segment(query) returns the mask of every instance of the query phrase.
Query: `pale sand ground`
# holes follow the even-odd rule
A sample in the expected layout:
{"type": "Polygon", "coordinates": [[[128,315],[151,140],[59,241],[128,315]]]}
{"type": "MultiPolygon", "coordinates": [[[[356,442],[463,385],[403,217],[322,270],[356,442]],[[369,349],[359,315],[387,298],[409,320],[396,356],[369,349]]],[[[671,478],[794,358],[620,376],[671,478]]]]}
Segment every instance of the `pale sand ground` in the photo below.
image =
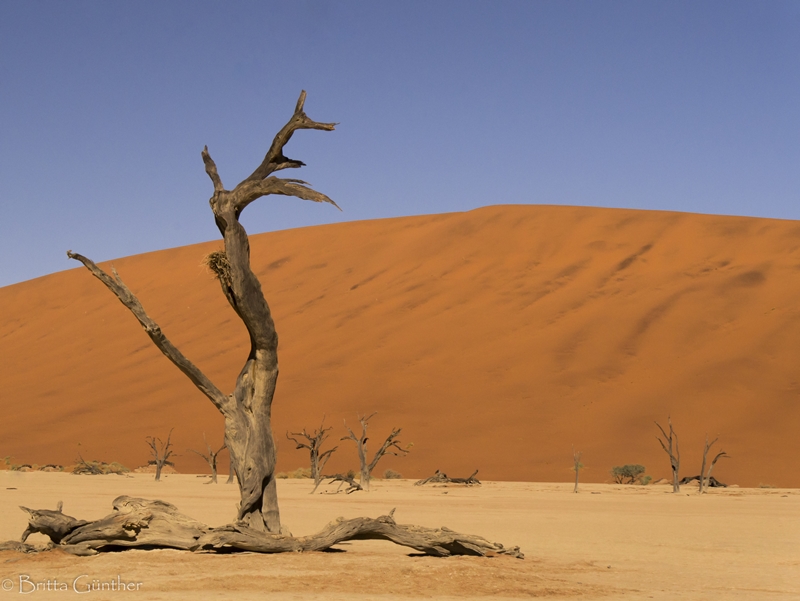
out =
{"type": "MultiPolygon", "coordinates": [[[[549,597],[587,599],[787,600],[800,598],[800,491],[792,489],[715,489],[702,498],[689,486],[685,494],[673,495],[666,486],[640,487],[588,484],[575,496],[568,484],[487,482],[480,488],[413,487],[410,481],[377,481],[372,492],[349,495],[309,495],[309,480],[279,481],[283,521],[296,536],[312,533],[337,516],[381,515],[396,507],[397,521],[436,527],[444,525],[509,545],[519,545],[527,556],[524,560],[467,557],[444,559],[415,556],[410,550],[377,540],[339,545],[343,553],[202,555],[173,551],[133,551],[81,558],[55,552],[29,556],[8,552],[0,553],[0,578],[10,578],[15,589],[1,598],[15,598],[20,575],[28,575],[33,582],[51,579],[69,583],[79,574],[106,581],[120,575],[125,582],[143,582],[140,593],[92,593],[91,599],[139,598],[144,599],[437,599],[549,597]]],[[[239,495],[235,486],[201,484],[206,480],[189,475],[171,475],[159,484],[143,473],[132,477],[4,472],[0,472],[0,540],[16,539],[25,527],[25,514],[16,507],[52,508],[62,499],[66,514],[93,520],[110,513],[112,499],[121,494],[163,499],[176,505],[185,513],[212,525],[229,522],[239,495]]],[[[36,598],[65,598],[76,593],[40,592],[36,598]]]]}

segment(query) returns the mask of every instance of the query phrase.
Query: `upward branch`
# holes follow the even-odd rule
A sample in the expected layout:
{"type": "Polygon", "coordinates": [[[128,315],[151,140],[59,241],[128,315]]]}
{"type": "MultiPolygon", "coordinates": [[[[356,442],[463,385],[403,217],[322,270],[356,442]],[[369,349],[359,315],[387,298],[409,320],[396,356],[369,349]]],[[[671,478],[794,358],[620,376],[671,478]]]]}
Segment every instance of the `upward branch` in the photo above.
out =
{"type": "Polygon", "coordinates": [[[215,163],[206,148],[201,152],[205,167],[214,187],[214,193],[209,202],[214,213],[217,225],[224,238],[226,266],[225,272],[215,271],[227,300],[242,320],[251,337],[251,358],[255,358],[257,351],[263,351],[261,359],[268,369],[277,369],[277,336],[268,306],[264,298],[260,283],[250,268],[250,249],[247,234],[239,222],[239,216],[245,207],[260,197],[272,194],[291,196],[316,202],[325,202],[338,207],[335,202],[325,195],[312,189],[303,180],[268,177],[275,171],[286,168],[303,166],[302,162],[285,157],[282,150],[297,129],[316,129],[330,131],[334,129],[334,123],[319,123],[310,119],[303,110],[306,95],[304,90],[300,96],[294,114],[275,137],[270,148],[261,164],[251,175],[229,191],[224,188],[215,163]]]}
{"type": "Polygon", "coordinates": [[[304,111],[304,105],[306,97],[306,93],[304,89],[300,94],[293,116],[289,121],[276,135],[270,148],[266,154],[264,159],[257,169],[244,181],[255,181],[262,180],[277,170],[288,168],[298,168],[304,166],[304,162],[287,158],[283,153],[283,149],[297,129],[313,129],[331,131],[335,129],[335,123],[319,123],[309,118],[304,111]]]}
{"type": "Polygon", "coordinates": [[[110,290],[114,293],[117,297],[134,315],[142,326],[149,337],[162,353],[192,381],[198,389],[206,395],[222,413],[226,413],[229,403],[229,399],[188,359],[168,340],[157,323],[149,317],[138,299],[125,285],[116,271],[112,268],[113,278],[102,270],[91,260],[79,254],[68,251],[67,256],[80,262],[110,290]]]}
{"type": "Polygon", "coordinates": [[[385,440],[382,445],[376,452],[371,462],[367,463],[367,448],[366,444],[368,440],[367,433],[368,421],[377,413],[375,412],[368,416],[358,417],[363,429],[360,438],[348,427],[345,421],[345,426],[348,432],[348,436],[342,438],[342,440],[352,439],[356,444],[360,463],[361,477],[361,483],[365,490],[369,490],[369,484],[372,472],[382,457],[386,454],[398,456],[402,453],[405,456],[409,451],[400,447],[396,438],[402,430],[399,428],[394,428],[391,433],[385,440]]]}
{"type": "Polygon", "coordinates": [[[669,434],[667,434],[663,427],[657,422],[655,422],[661,433],[663,439],[658,436],[656,437],[662,448],[669,455],[673,478],[673,492],[679,492],[679,482],[680,454],[677,435],[674,431],[671,421],[671,417],[668,416],[668,420],[669,434]]]}

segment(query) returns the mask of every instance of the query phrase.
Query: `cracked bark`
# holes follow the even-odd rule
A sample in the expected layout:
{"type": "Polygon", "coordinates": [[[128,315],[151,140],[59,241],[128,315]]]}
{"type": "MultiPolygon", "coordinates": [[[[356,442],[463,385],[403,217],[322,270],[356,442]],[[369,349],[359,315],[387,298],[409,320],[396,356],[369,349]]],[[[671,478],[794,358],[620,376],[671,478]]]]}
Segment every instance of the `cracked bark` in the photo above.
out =
{"type": "Polygon", "coordinates": [[[161,501],[121,496],[113,501],[113,512],[104,518],[91,522],[82,521],[52,510],[28,510],[30,522],[25,532],[41,532],[51,537],[52,543],[40,547],[24,544],[25,533],[22,542],[10,541],[0,544],[0,550],[15,550],[25,552],[43,551],[57,548],[72,554],[83,556],[125,548],[170,548],[198,552],[221,552],[233,550],[267,553],[324,551],[346,540],[386,540],[428,555],[443,557],[459,555],[495,556],[506,555],[520,559],[524,557],[518,547],[505,548],[502,544],[491,542],[479,536],[461,534],[444,527],[434,528],[398,524],[393,517],[394,509],[387,515],[376,518],[338,518],[313,535],[299,537],[249,528],[241,522],[213,528],[182,514],[174,505],[161,501]]]}
{"type": "Polygon", "coordinates": [[[293,116],[275,137],[263,160],[253,173],[231,190],[226,190],[207,147],[201,152],[205,168],[215,190],[209,202],[224,242],[224,251],[217,251],[208,264],[218,277],[224,295],[247,329],[251,344],[249,355],[238,377],[232,394],[226,396],[187,358],[171,343],[113,268],[112,277],[83,255],[68,250],[68,256],[81,262],[96,277],[102,281],[135,316],[153,342],[211,401],[223,415],[225,422],[225,440],[240,488],[240,501],[236,520],[254,531],[280,533],[280,516],[274,474],[276,454],[271,425],[271,406],[278,375],[277,333],[259,281],[251,269],[248,235],[238,219],[245,207],[262,196],[277,194],[336,205],[330,198],[312,189],[303,180],[275,178],[271,173],[288,168],[298,168],[304,165],[301,161],[290,159],[283,154],[284,146],[298,129],[334,130],[335,124],[315,122],[304,113],[305,91],[300,94],[293,116]]]}

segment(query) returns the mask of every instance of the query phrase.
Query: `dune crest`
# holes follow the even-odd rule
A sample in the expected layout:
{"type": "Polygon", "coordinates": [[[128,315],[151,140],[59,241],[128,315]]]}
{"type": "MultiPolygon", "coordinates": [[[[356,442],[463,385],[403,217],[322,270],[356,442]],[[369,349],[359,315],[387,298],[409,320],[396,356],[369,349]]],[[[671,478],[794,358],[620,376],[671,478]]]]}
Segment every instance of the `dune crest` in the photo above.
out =
{"type": "MultiPolygon", "coordinates": [[[[281,471],[305,465],[307,458],[284,438],[284,431],[317,426],[324,413],[336,436],[346,435],[341,419],[355,424],[358,413],[379,412],[369,426],[374,448],[393,426],[402,427],[401,442],[415,444],[408,457],[384,459],[376,472],[391,468],[410,478],[422,478],[440,469],[452,476],[467,476],[478,467],[481,480],[570,481],[573,445],[583,452],[583,481],[606,481],[611,466],[639,462],[656,478],[669,476],[669,462],[656,442],[654,422],[671,416],[681,443],[683,476],[698,473],[706,431],[732,457],[719,463],[713,474],[725,483],[800,487],[800,470],[788,454],[800,413],[800,380],[795,363],[800,341],[800,222],[765,219],[578,207],[517,205],[488,207],[469,212],[346,223],[251,235],[253,270],[260,278],[279,331],[281,372],[273,410],[281,471]]],[[[136,466],[147,460],[146,436],[164,436],[172,426],[179,472],[206,471],[203,460],[183,449],[201,449],[204,431],[213,446],[222,439],[222,419],[213,406],[157,351],[125,308],[82,267],[0,289],[3,417],[0,423],[0,455],[13,454],[15,463],[72,463],[77,455],[136,466]]],[[[248,349],[245,331],[225,301],[214,278],[201,267],[202,257],[222,244],[211,242],[114,260],[113,264],[165,334],[224,391],[229,392],[248,349]]],[[[355,449],[342,440],[326,471],[357,469],[355,449]]]]}

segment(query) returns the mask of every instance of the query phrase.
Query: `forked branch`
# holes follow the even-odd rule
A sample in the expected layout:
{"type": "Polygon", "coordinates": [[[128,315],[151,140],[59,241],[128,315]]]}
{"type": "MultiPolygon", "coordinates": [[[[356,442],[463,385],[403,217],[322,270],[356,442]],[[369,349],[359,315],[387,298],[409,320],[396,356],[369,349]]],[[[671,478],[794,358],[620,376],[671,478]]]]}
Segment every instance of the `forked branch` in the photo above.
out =
{"type": "Polygon", "coordinates": [[[203,437],[206,446],[207,454],[193,449],[188,449],[192,452],[203,458],[208,464],[211,470],[211,479],[209,483],[217,483],[217,459],[220,452],[227,448],[225,443],[216,451],[214,451],[208,442],[204,432],[203,437]]]}
{"type": "Polygon", "coordinates": [[[297,449],[307,449],[309,452],[311,472],[311,476],[314,481],[315,485],[311,493],[316,491],[323,479],[322,471],[333,453],[339,448],[336,446],[323,452],[321,450],[322,445],[329,436],[329,432],[334,428],[330,427],[324,428],[324,415],[322,422],[319,428],[314,430],[313,434],[309,434],[305,428],[300,432],[286,432],[287,439],[295,443],[297,449]]]}
{"type": "Polygon", "coordinates": [[[173,462],[168,460],[173,454],[171,447],[171,435],[172,431],[171,429],[165,443],[160,438],[148,437],[146,439],[147,443],[151,450],[153,457],[147,464],[156,466],[155,480],[160,481],[161,472],[165,465],[174,466],[173,462]]]}
{"type": "Polygon", "coordinates": [[[350,429],[345,422],[345,427],[348,432],[348,436],[342,438],[342,440],[352,440],[356,443],[360,463],[361,481],[364,490],[368,490],[372,472],[382,457],[387,454],[398,456],[407,454],[409,451],[398,446],[400,442],[396,438],[402,430],[399,428],[394,428],[378,450],[371,461],[367,464],[367,429],[369,420],[377,413],[375,412],[366,417],[359,416],[359,421],[362,427],[362,432],[359,437],[350,429]]]}
{"type": "Polygon", "coordinates": [[[255,181],[262,180],[275,171],[287,168],[298,168],[304,166],[304,162],[287,158],[283,153],[284,146],[288,143],[295,131],[299,129],[314,129],[328,131],[334,131],[336,123],[319,123],[309,118],[304,111],[304,105],[306,97],[306,91],[302,90],[298,99],[293,116],[276,135],[264,159],[257,169],[244,181],[255,181]]]}

